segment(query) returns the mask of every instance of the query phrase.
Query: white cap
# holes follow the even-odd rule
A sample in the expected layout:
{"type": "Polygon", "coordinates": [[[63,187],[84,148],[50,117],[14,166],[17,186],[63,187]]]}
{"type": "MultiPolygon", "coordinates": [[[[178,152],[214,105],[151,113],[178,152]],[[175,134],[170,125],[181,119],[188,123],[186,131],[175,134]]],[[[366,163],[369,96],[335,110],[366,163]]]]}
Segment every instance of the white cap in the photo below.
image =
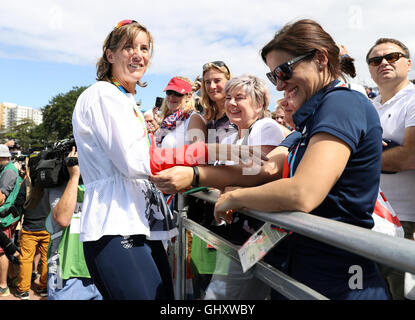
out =
{"type": "Polygon", "coordinates": [[[2,144],[0,144],[0,157],[11,157],[11,154],[8,147],[6,145],[2,144]]]}

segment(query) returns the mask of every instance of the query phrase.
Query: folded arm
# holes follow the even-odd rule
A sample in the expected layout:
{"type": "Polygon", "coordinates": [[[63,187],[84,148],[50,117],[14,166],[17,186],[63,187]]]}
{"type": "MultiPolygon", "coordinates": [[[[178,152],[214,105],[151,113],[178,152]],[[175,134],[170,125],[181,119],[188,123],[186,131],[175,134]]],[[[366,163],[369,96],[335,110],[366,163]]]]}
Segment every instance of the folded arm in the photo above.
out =
{"type": "Polygon", "coordinates": [[[383,171],[388,171],[397,172],[411,169],[415,169],[415,127],[408,127],[405,129],[403,145],[394,147],[387,150],[382,153],[382,160],[381,167],[383,171]]]}

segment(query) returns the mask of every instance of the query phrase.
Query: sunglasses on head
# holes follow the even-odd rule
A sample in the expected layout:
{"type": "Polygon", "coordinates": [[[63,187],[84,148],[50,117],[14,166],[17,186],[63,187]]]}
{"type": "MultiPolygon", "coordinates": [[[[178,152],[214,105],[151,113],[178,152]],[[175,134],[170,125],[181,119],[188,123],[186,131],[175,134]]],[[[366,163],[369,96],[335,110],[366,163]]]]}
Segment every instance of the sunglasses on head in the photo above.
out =
{"type": "Polygon", "coordinates": [[[222,61],[212,61],[214,62],[209,62],[204,64],[202,68],[204,72],[207,68],[211,64],[219,68],[221,67],[225,67],[230,75],[230,71],[226,64],[222,61]]]}
{"type": "Polygon", "coordinates": [[[166,93],[167,96],[173,95],[177,97],[182,97],[185,95],[183,94],[182,94],[173,90],[167,90],[166,93]]]}
{"type": "Polygon", "coordinates": [[[386,59],[387,62],[390,63],[396,62],[398,60],[402,57],[409,58],[407,55],[400,52],[392,52],[394,53],[390,53],[383,56],[378,56],[370,58],[367,61],[368,64],[372,66],[379,66],[383,60],[384,59],[386,59]]]}
{"type": "Polygon", "coordinates": [[[278,66],[271,72],[266,73],[266,75],[270,81],[273,85],[277,85],[278,80],[284,81],[288,80],[292,77],[293,71],[292,65],[311,56],[312,54],[313,56],[316,51],[317,50],[313,50],[313,51],[304,55],[299,56],[293,59],[278,66]]]}
{"type": "Polygon", "coordinates": [[[117,23],[113,30],[111,32],[107,44],[108,42],[108,46],[110,45],[112,37],[114,31],[126,25],[133,24],[138,22],[134,20],[125,19],[127,20],[123,20],[117,23]]]}

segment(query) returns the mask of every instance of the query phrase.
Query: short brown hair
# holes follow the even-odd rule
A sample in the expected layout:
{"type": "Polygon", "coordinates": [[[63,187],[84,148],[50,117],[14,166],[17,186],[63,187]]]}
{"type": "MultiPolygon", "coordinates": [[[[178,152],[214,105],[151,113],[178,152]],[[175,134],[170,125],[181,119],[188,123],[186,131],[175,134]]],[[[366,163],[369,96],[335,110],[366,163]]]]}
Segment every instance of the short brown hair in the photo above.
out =
{"type": "Polygon", "coordinates": [[[271,51],[276,50],[284,51],[294,56],[297,56],[309,53],[315,50],[327,49],[328,61],[328,70],[332,77],[336,79],[340,77],[342,74],[339,58],[339,49],[338,47],[332,38],[316,21],[309,19],[304,19],[287,24],[275,34],[274,38],[266,45],[261,49],[261,57],[266,64],[266,57],[271,51]]]}
{"type": "Polygon", "coordinates": [[[386,43],[391,43],[396,45],[400,47],[405,55],[405,57],[409,59],[410,57],[410,53],[408,48],[400,41],[396,39],[390,38],[379,38],[372,47],[371,47],[366,56],[366,62],[368,63],[370,53],[372,52],[375,47],[381,44],[386,43]]]}
{"type": "MultiPolygon", "coordinates": [[[[133,23],[125,25],[119,28],[114,29],[109,33],[104,42],[102,49],[103,53],[96,66],[97,70],[97,81],[106,81],[110,82],[112,69],[111,65],[107,59],[106,54],[106,50],[109,49],[114,52],[115,52],[124,41],[126,45],[132,44],[139,33],[143,32],[147,34],[149,40],[149,44],[150,56],[151,57],[153,53],[153,39],[151,33],[144,26],[137,22],[133,22],[133,23]]],[[[148,84],[138,81],[137,84],[142,87],[144,87],[148,84]]]]}

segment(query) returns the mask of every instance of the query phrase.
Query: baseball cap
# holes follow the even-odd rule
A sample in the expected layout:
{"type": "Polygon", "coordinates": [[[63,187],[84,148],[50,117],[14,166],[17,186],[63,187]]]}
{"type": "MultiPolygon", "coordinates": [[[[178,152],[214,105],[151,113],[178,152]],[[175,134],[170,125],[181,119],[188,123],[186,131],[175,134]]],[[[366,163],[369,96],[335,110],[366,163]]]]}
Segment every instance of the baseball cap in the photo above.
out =
{"type": "Polygon", "coordinates": [[[185,94],[190,92],[192,91],[192,87],[191,84],[186,81],[176,77],[173,77],[169,82],[167,86],[164,90],[165,91],[170,90],[175,91],[181,94],[185,94]]]}
{"type": "Polygon", "coordinates": [[[0,157],[11,157],[11,154],[8,147],[6,145],[2,144],[0,144],[0,157]]]}

